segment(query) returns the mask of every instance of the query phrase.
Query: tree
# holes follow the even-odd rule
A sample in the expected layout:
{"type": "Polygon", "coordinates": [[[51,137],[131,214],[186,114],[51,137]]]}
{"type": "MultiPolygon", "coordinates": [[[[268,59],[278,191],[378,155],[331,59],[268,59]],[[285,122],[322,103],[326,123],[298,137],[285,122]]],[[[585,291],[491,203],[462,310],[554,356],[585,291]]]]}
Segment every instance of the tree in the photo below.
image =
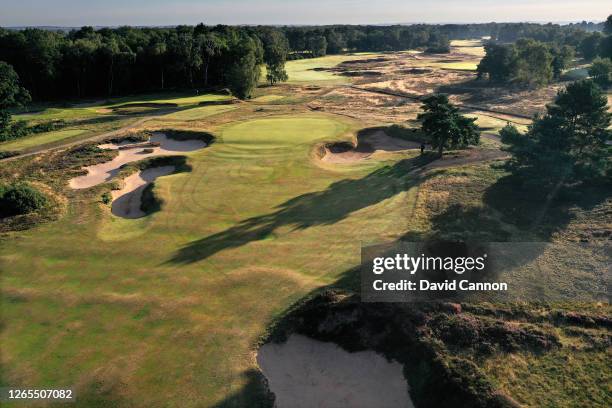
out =
{"type": "Polygon", "coordinates": [[[164,85],[165,61],[166,57],[167,49],[166,43],[159,41],[155,41],[147,47],[147,52],[148,56],[154,63],[159,68],[160,89],[164,90],[164,85]]]}
{"type": "Polygon", "coordinates": [[[282,33],[275,31],[269,31],[263,36],[264,56],[264,61],[266,65],[267,71],[266,77],[272,86],[277,82],[282,82],[287,80],[288,76],[285,70],[285,65],[287,58],[289,47],[286,37],[282,33]]]}
{"type": "Polygon", "coordinates": [[[253,91],[258,84],[261,71],[260,66],[262,62],[262,56],[263,52],[261,42],[257,39],[244,34],[233,39],[236,42],[229,47],[234,50],[233,60],[228,70],[227,77],[229,87],[236,96],[242,99],[246,99],[251,97],[253,91]]]}
{"type": "Polygon", "coordinates": [[[347,46],[347,43],[342,33],[337,32],[337,31],[332,29],[328,29],[325,34],[327,43],[327,47],[326,54],[341,54],[347,46]]]}
{"type": "Polygon", "coordinates": [[[450,42],[449,38],[445,35],[440,34],[435,32],[430,35],[429,42],[426,52],[431,53],[449,53],[451,49],[450,48],[450,42]]]}
{"type": "Polygon", "coordinates": [[[606,88],[612,84],[612,60],[605,58],[596,58],[589,69],[589,74],[593,79],[593,81],[603,88],[606,88]]]}
{"type": "Polygon", "coordinates": [[[220,54],[225,47],[225,45],[221,38],[215,33],[208,33],[200,35],[198,39],[199,43],[200,51],[202,57],[203,63],[204,85],[208,87],[209,79],[209,70],[211,63],[212,59],[220,54]]]}
{"type": "Polygon", "coordinates": [[[507,82],[509,81],[514,77],[517,54],[516,56],[516,49],[511,45],[500,45],[493,43],[489,43],[485,45],[485,56],[479,64],[477,70],[479,79],[487,75],[491,81],[507,82]]]}
{"type": "Polygon", "coordinates": [[[612,59],[612,35],[607,35],[609,36],[604,37],[599,44],[598,53],[599,57],[605,58],[612,59]]]}
{"type": "Polygon", "coordinates": [[[534,86],[542,86],[547,84],[553,79],[553,66],[552,68],[553,57],[547,45],[537,41],[529,39],[522,39],[516,42],[517,56],[518,54],[516,73],[516,81],[534,86]]]}
{"type": "Polygon", "coordinates": [[[320,57],[326,55],[327,47],[327,41],[324,35],[316,35],[309,38],[308,43],[308,47],[314,57],[320,57]]]}
{"type": "Polygon", "coordinates": [[[554,78],[559,79],[564,69],[566,69],[572,62],[575,56],[574,48],[568,45],[565,45],[560,48],[556,47],[552,47],[553,58],[552,65],[554,78]]]}
{"type": "Polygon", "coordinates": [[[46,206],[49,202],[46,196],[31,185],[24,183],[6,185],[0,184],[0,218],[29,213],[40,209],[46,206]]]}
{"type": "Polygon", "coordinates": [[[612,35],[612,15],[609,15],[605,23],[604,24],[604,32],[609,35],[612,35]]]}
{"type": "Polygon", "coordinates": [[[548,105],[546,115],[536,120],[524,136],[514,127],[509,125],[500,132],[503,142],[508,145],[507,150],[512,154],[512,158],[508,163],[508,167],[516,173],[524,175],[526,179],[537,179],[538,183],[551,183],[559,186],[570,181],[595,179],[609,176],[611,167],[608,143],[611,135],[610,126],[612,116],[608,111],[606,96],[596,84],[588,79],[571,84],[556,97],[554,104],[548,105]]]}
{"type": "Polygon", "coordinates": [[[579,50],[583,57],[588,60],[595,58],[598,54],[600,46],[600,43],[603,37],[600,32],[594,32],[586,37],[582,41],[579,46],[579,50]]]}
{"type": "Polygon", "coordinates": [[[476,119],[468,118],[459,114],[458,109],[450,103],[446,95],[434,95],[425,99],[421,109],[424,109],[424,113],[419,114],[417,119],[422,122],[422,131],[430,137],[432,146],[438,150],[439,157],[443,155],[443,149],[448,148],[463,148],[469,145],[475,145],[479,143],[480,137],[480,133],[475,123],[476,119]]]}
{"type": "Polygon", "coordinates": [[[8,109],[14,107],[19,107],[24,105],[30,101],[30,96],[28,91],[20,85],[18,76],[12,66],[0,60],[0,140],[7,140],[7,133],[10,132],[10,127],[11,115],[8,109]]]}

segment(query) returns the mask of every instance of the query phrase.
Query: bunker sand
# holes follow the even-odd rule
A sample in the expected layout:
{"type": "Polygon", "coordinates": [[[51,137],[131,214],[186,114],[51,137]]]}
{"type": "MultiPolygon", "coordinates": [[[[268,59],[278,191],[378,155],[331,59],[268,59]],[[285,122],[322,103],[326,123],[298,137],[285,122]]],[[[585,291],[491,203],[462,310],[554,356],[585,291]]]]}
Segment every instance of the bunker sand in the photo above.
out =
{"type": "Polygon", "coordinates": [[[358,136],[356,146],[351,148],[349,143],[333,144],[325,146],[325,153],[321,160],[328,163],[351,163],[365,159],[377,152],[394,152],[420,148],[420,144],[413,142],[391,137],[384,132],[379,130],[379,131],[358,136]]]}
{"type": "Polygon", "coordinates": [[[135,144],[127,143],[112,143],[99,145],[99,147],[104,149],[119,150],[118,154],[113,160],[84,168],[88,173],[85,175],[73,178],[69,182],[69,186],[73,189],[82,189],[89,188],[110,180],[117,175],[121,167],[126,164],[155,156],[174,155],[190,152],[206,147],[206,143],[200,140],[191,140],[181,141],[168,138],[165,134],[157,132],[152,135],[149,141],[152,144],[140,143],[135,144]]]}
{"type": "Polygon", "coordinates": [[[175,166],[162,166],[160,167],[150,168],[131,175],[124,180],[124,186],[119,190],[112,191],[112,196],[113,200],[111,210],[114,215],[124,218],[133,219],[144,217],[147,214],[141,209],[142,197],[145,188],[159,177],[171,174],[175,170],[175,166]]]}
{"type": "Polygon", "coordinates": [[[320,342],[304,336],[293,334],[285,344],[268,343],[261,347],[258,353],[257,361],[262,371],[267,378],[270,389],[276,396],[275,405],[279,408],[289,408],[329,407],[342,408],[399,407],[410,408],[414,407],[408,392],[408,385],[403,375],[401,363],[387,361],[384,357],[372,351],[349,353],[333,343],[320,342]]]}

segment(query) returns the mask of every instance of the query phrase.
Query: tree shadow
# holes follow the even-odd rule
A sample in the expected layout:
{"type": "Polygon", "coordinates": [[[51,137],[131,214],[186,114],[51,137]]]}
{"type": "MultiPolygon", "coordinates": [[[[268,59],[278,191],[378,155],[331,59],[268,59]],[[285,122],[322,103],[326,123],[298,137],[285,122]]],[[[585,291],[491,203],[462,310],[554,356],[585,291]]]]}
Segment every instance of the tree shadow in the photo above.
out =
{"type": "Polygon", "coordinates": [[[402,160],[392,165],[377,169],[363,178],[355,180],[347,179],[333,183],[326,190],[304,194],[291,199],[277,206],[273,212],[260,216],[247,219],[237,225],[226,230],[192,242],[182,248],[166,263],[187,264],[205,259],[223,250],[242,246],[252,242],[265,239],[278,229],[285,226],[291,226],[294,231],[321,225],[331,225],[344,219],[354,212],[373,205],[407,190],[422,180],[418,171],[435,158],[428,155],[413,158],[402,160]]]}
{"type": "Polygon", "coordinates": [[[259,371],[254,369],[250,369],[241,374],[246,380],[246,384],[238,391],[230,395],[221,401],[212,406],[214,408],[239,408],[243,407],[264,408],[272,408],[274,405],[274,395],[269,392],[266,385],[267,382],[263,374],[259,371]]]}
{"type": "Polygon", "coordinates": [[[499,179],[485,191],[483,199],[486,205],[498,212],[502,215],[502,220],[534,234],[541,240],[549,240],[553,234],[566,229],[570,222],[575,219],[578,211],[591,211],[610,198],[610,186],[583,183],[570,186],[565,186],[555,192],[554,187],[544,187],[535,180],[527,178],[520,174],[512,174],[499,179]]]}

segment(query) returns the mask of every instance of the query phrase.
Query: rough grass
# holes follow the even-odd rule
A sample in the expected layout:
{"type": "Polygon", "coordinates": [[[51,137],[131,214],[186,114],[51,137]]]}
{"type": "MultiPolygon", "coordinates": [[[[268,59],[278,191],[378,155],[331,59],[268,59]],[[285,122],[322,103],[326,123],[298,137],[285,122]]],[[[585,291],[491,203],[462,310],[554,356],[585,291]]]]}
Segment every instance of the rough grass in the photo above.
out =
{"type": "Polygon", "coordinates": [[[500,389],[513,396],[516,401],[527,406],[550,407],[565,407],[590,406],[606,407],[612,404],[611,388],[612,380],[609,363],[612,356],[609,350],[578,350],[564,349],[541,355],[530,353],[523,353],[503,354],[486,362],[483,367],[486,373],[500,389]]]}

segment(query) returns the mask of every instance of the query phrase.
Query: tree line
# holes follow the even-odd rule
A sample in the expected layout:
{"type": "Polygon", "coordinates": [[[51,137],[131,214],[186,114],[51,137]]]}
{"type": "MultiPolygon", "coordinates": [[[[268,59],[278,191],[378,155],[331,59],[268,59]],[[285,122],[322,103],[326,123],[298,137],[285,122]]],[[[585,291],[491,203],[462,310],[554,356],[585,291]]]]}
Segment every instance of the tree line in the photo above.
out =
{"type": "Polygon", "coordinates": [[[259,81],[262,63],[267,67],[267,79],[271,84],[288,79],[284,67],[287,58],[314,57],[351,51],[387,51],[422,47],[434,52],[449,52],[449,38],[434,26],[386,27],[328,27],[324,28],[264,27],[207,26],[200,24],[196,26],[179,26],[171,28],[142,28],[128,27],[96,29],[85,27],[67,32],[30,28],[22,30],[0,29],[0,60],[11,65],[34,100],[52,100],[73,98],[109,96],[172,89],[227,87],[238,97],[248,98],[259,81]]]}
{"type": "Polygon", "coordinates": [[[144,28],[128,27],[95,29],[84,27],[66,32],[30,28],[22,30],[0,29],[0,60],[12,65],[24,86],[36,101],[91,97],[104,97],[170,89],[229,88],[237,97],[248,98],[260,79],[260,65],[267,65],[267,80],[272,84],[286,79],[285,61],[290,59],[316,57],[331,54],[372,51],[379,52],[421,48],[430,52],[442,53],[450,51],[450,39],[471,38],[486,36],[506,38],[508,33],[518,30],[526,37],[535,36],[538,30],[544,30],[548,37],[573,38],[578,35],[589,36],[587,32],[578,27],[489,23],[491,24],[437,25],[352,26],[344,25],[303,27],[229,26],[180,26],[169,28],[144,28]]]}
{"type": "Polygon", "coordinates": [[[589,33],[569,27],[561,30],[553,30],[553,26],[537,26],[527,25],[511,35],[500,34],[496,41],[491,41],[484,46],[486,54],[478,66],[478,76],[498,82],[513,82],[536,86],[546,85],[554,79],[558,79],[562,73],[571,63],[578,52],[585,60],[599,59],[595,61],[597,82],[602,86],[606,86],[606,74],[600,72],[606,69],[612,59],[612,15],[603,25],[604,33],[596,32],[589,33]],[[513,40],[513,43],[503,43],[504,40],[513,40]]]}

